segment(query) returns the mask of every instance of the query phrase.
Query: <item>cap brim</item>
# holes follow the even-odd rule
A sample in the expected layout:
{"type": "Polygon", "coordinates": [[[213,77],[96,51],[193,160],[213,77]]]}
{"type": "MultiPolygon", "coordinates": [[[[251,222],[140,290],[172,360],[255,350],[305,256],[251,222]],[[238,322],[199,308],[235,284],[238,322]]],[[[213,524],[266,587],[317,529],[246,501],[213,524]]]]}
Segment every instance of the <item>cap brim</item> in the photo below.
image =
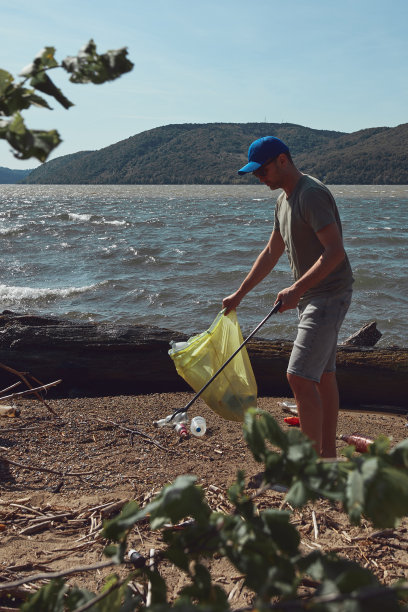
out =
{"type": "Polygon", "coordinates": [[[240,175],[256,171],[260,168],[262,164],[255,162],[252,161],[247,164],[239,170],[238,169],[238,174],[240,174],[240,175]]]}

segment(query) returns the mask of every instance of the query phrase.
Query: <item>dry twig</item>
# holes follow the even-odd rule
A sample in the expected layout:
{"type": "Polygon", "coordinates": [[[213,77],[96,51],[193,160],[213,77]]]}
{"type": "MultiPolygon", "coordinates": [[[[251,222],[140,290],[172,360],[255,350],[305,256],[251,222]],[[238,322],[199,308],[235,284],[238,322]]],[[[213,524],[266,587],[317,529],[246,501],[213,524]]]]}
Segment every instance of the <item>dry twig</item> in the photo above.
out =
{"type": "Polygon", "coordinates": [[[152,438],[146,434],[143,433],[138,430],[128,428],[110,420],[105,420],[98,418],[96,420],[102,423],[106,424],[110,424],[115,426],[119,428],[132,434],[138,435],[144,438],[150,443],[155,445],[159,448],[168,452],[174,452],[174,451],[163,446],[157,442],[152,438]]]}
{"type": "MultiPolygon", "coordinates": [[[[54,416],[58,416],[52,407],[47,403],[45,401],[42,397],[39,392],[38,392],[40,388],[34,389],[28,380],[25,374],[14,369],[0,362],[0,367],[9,372],[15,375],[21,379],[26,385],[36,396],[46,407],[54,416]]],[[[36,382],[41,385],[41,390],[46,388],[39,380],[33,378],[36,382]]],[[[58,381],[47,386],[51,386],[57,384],[62,381],[58,381]]],[[[15,395],[10,396],[6,396],[1,399],[6,399],[6,397],[11,397],[15,395]]]]}
{"type": "Polygon", "coordinates": [[[49,473],[56,474],[60,476],[74,476],[79,477],[87,475],[92,475],[96,473],[95,471],[85,472],[62,472],[50,469],[49,468],[45,468],[30,466],[13,461],[9,459],[3,455],[0,455],[0,462],[2,461],[11,465],[25,469],[33,471],[37,471],[49,473]]]}
{"type": "Polygon", "coordinates": [[[94,565],[81,566],[58,572],[48,573],[42,573],[22,578],[13,582],[0,583],[0,591],[11,589],[27,583],[36,582],[43,580],[49,580],[66,576],[87,571],[91,571],[113,566],[115,562],[111,560],[93,564],[94,565]]]}

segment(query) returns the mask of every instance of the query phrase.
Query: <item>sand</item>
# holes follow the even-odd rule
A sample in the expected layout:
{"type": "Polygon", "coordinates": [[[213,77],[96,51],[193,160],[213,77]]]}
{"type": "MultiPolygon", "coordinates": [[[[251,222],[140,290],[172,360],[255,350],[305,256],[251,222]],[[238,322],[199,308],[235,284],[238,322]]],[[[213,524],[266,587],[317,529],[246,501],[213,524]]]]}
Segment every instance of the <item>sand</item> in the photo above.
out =
{"type": "MultiPolygon", "coordinates": [[[[0,418],[0,446],[8,450],[1,452],[14,462],[56,471],[60,474],[28,470],[14,465],[3,465],[0,478],[0,582],[7,582],[42,572],[53,572],[100,562],[105,542],[100,537],[101,522],[114,514],[127,500],[136,499],[142,506],[152,499],[162,486],[181,474],[195,474],[212,508],[228,512],[231,507],[225,492],[234,480],[238,469],[245,469],[249,493],[255,492],[261,465],[255,462],[243,439],[241,424],[222,420],[199,399],[189,410],[189,417],[200,415],[207,420],[207,432],[202,438],[190,437],[182,442],[172,429],[154,429],[152,422],[185,405],[192,396],[188,393],[165,393],[148,395],[48,400],[58,417],[53,416],[38,400],[20,400],[15,403],[22,413],[19,418],[0,418]],[[123,428],[135,429],[154,440],[130,433],[123,428]],[[60,475],[67,472],[86,474],[80,477],[60,475]]],[[[369,568],[382,581],[388,584],[399,578],[408,578],[408,520],[404,519],[398,529],[386,533],[386,537],[371,536],[376,530],[364,519],[360,527],[351,527],[344,512],[322,500],[294,511],[292,519],[300,532],[304,552],[317,547],[326,552],[332,550],[369,568]],[[312,518],[313,510],[317,521],[317,533],[312,518]]],[[[393,444],[407,437],[406,416],[341,410],[339,420],[338,434],[356,432],[373,437],[384,434],[391,438],[393,444]]],[[[215,580],[230,594],[232,607],[250,605],[253,594],[244,587],[239,572],[223,559],[213,559],[209,565],[215,580]]],[[[151,548],[158,550],[163,546],[159,532],[152,532],[146,522],[133,529],[128,545],[147,556],[151,548]]],[[[95,592],[100,589],[110,569],[78,573],[68,577],[68,583],[86,586],[95,592]]],[[[170,599],[174,599],[185,580],[184,576],[164,561],[159,567],[168,584],[170,599]]],[[[265,398],[258,399],[258,406],[272,414],[285,429],[282,402],[292,398],[265,398]]],[[[259,498],[259,508],[280,507],[284,498],[284,493],[269,490],[259,498]]],[[[13,604],[7,599],[8,607],[22,601],[18,592],[13,604]]],[[[338,451],[346,445],[339,438],[338,451]]],[[[120,568],[118,573],[123,576],[127,569],[120,568]]],[[[37,583],[23,589],[36,589],[37,583]]],[[[0,607],[7,600],[0,598],[0,607]]]]}

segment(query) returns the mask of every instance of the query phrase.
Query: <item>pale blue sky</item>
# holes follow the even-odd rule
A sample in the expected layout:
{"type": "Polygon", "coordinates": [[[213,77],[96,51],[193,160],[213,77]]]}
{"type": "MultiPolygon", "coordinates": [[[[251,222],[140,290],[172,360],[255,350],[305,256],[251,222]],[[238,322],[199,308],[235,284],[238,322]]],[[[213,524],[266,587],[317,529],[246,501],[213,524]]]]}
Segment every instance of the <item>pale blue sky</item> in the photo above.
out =
{"type": "MultiPolygon", "coordinates": [[[[135,66],[132,72],[111,83],[100,86],[69,84],[63,71],[53,71],[52,77],[76,106],[67,111],[52,101],[53,112],[37,108],[25,113],[26,122],[31,128],[58,129],[64,141],[52,157],[83,150],[99,149],[146,130],[171,123],[244,122],[290,122],[314,128],[350,132],[369,127],[397,125],[408,122],[408,36],[408,0],[264,0],[69,0],[0,0],[0,66],[16,75],[45,46],[56,46],[58,60],[75,53],[90,38],[94,38],[99,51],[127,46],[135,66]]],[[[12,155],[6,142],[0,139],[0,165],[13,168],[36,167],[36,161],[19,162],[12,155]]]]}

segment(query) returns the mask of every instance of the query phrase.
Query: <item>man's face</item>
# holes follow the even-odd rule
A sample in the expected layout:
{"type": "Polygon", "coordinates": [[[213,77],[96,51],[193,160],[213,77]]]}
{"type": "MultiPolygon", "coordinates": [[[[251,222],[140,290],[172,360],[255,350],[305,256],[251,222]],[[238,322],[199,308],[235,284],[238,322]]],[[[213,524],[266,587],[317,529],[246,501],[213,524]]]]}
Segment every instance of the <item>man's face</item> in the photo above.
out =
{"type": "Polygon", "coordinates": [[[281,187],[281,178],[280,167],[278,161],[279,157],[266,162],[257,170],[252,173],[258,178],[260,182],[266,184],[272,191],[281,187]]]}

